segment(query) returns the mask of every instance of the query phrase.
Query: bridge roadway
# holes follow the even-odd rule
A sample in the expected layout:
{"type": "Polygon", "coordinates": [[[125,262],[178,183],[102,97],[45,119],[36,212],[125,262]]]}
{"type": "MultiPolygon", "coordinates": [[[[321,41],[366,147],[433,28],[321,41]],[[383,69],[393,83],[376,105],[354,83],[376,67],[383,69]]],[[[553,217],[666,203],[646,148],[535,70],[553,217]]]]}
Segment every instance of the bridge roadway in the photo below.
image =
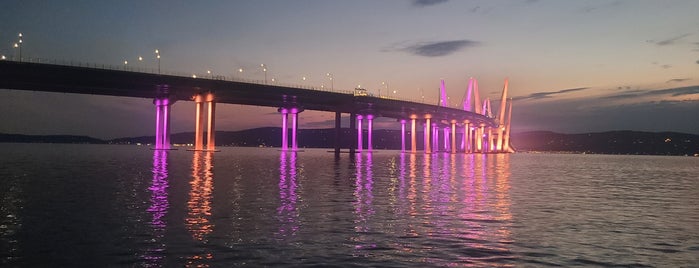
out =
{"type": "Polygon", "coordinates": [[[234,81],[155,74],[130,71],[11,61],[0,61],[0,89],[22,90],[131,97],[154,99],[166,97],[171,101],[191,101],[199,94],[213,93],[216,103],[238,104],[284,108],[295,108],[299,110],[315,110],[355,115],[370,114],[374,117],[387,117],[399,120],[422,119],[427,115],[431,117],[434,123],[455,121],[461,123],[467,121],[476,126],[497,127],[493,119],[480,114],[453,108],[402,100],[369,96],[355,96],[352,91],[340,92],[299,88],[268,84],[259,84],[234,81]]]}

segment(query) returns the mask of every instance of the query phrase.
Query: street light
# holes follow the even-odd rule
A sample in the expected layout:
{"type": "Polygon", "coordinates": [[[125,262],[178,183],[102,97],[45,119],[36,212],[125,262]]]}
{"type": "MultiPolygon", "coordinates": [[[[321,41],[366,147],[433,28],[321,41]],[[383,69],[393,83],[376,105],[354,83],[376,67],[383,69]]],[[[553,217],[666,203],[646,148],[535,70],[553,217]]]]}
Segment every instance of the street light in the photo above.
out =
{"type": "Polygon", "coordinates": [[[162,73],[161,72],[161,68],[160,59],[161,58],[160,53],[158,49],[155,49],[155,52],[158,63],[158,74],[162,73]]]}
{"type": "Polygon", "coordinates": [[[124,60],[124,69],[126,70],[127,69],[128,61],[126,60],[124,60]]]}
{"type": "Polygon", "coordinates": [[[265,64],[260,64],[260,66],[262,69],[264,73],[264,79],[266,85],[267,83],[267,69],[265,64]]]}
{"type": "MultiPolygon", "coordinates": [[[[384,87],[388,95],[389,91],[388,88],[388,84],[389,83],[385,82],[382,81],[381,83],[384,87]]],[[[379,90],[379,97],[381,96],[380,89],[379,90]]],[[[394,92],[395,94],[395,91],[394,92]]]]}
{"type": "Polygon", "coordinates": [[[213,79],[213,75],[211,71],[212,70],[207,70],[207,74],[209,74],[211,78],[212,79],[213,79]]]}
{"type": "Polygon", "coordinates": [[[138,56],[138,63],[139,61],[138,65],[138,69],[142,68],[143,63],[142,65],[143,58],[142,56],[138,56]]]}
{"type": "Polygon", "coordinates": [[[0,58],[0,60],[5,60],[6,58],[6,56],[5,55],[1,55],[0,58]]]}
{"type": "Polygon", "coordinates": [[[330,78],[329,79],[331,83],[331,90],[334,91],[334,82],[333,75],[330,73],[326,73],[326,76],[330,78]]]}
{"type": "Polygon", "coordinates": [[[19,33],[18,36],[18,43],[15,43],[15,47],[19,49],[19,61],[22,62],[22,49],[23,37],[22,33],[19,33]]]}

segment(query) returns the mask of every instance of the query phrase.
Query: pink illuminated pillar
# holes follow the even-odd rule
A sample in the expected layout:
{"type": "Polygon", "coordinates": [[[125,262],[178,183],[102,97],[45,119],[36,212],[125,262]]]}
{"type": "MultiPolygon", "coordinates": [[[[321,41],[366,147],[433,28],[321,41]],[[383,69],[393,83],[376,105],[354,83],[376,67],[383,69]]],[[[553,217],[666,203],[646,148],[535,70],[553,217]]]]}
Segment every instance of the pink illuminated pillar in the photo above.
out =
{"type": "Polygon", "coordinates": [[[169,99],[164,99],[163,102],[164,102],[162,106],[163,110],[163,130],[162,128],[163,138],[162,137],[163,144],[162,149],[170,149],[170,116],[170,112],[169,110],[170,106],[169,99]]]}
{"type": "Polygon", "coordinates": [[[425,140],[424,145],[425,149],[425,153],[431,153],[432,151],[430,144],[430,121],[431,117],[429,116],[426,117],[425,126],[425,140]]]}
{"type": "Polygon", "coordinates": [[[297,139],[298,117],[298,108],[293,108],[291,109],[292,119],[292,151],[296,151],[298,150],[297,139]]]}
{"type": "Polygon", "coordinates": [[[411,151],[412,153],[416,153],[416,119],[413,115],[413,117],[411,117],[411,151]]]}
{"type": "Polygon", "coordinates": [[[444,151],[446,152],[449,148],[449,129],[450,128],[446,127],[443,129],[444,143],[444,151]]]}
{"type": "Polygon", "coordinates": [[[368,152],[372,152],[372,147],[373,149],[372,142],[373,123],[373,115],[369,114],[371,115],[367,115],[367,122],[368,126],[367,127],[368,131],[367,146],[367,150],[368,152]]]}
{"type": "Polygon", "coordinates": [[[457,121],[453,120],[451,122],[451,152],[452,154],[456,153],[456,122],[457,121]]]}
{"type": "Polygon", "coordinates": [[[470,125],[468,120],[466,120],[464,124],[464,134],[462,138],[463,140],[463,144],[462,148],[464,151],[465,152],[470,152],[471,143],[470,140],[470,125]]]}
{"type": "Polygon", "coordinates": [[[156,107],[156,126],[155,145],[155,149],[162,149],[162,145],[161,136],[162,135],[161,130],[161,116],[162,118],[161,111],[161,100],[156,98],[154,101],[154,103],[156,107]]]}
{"type": "Polygon", "coordinates": [[[400,120],[401,126],[401,152],[405,152],[405,128],[406,120],[402,119],[400,120]]]}
{"type": "Polygon", "coordinates": [[[479,127],[476,130],[475,138],[476,144],[476,151],[481,152],[482,154],[483,150],[484,130],[485,125],[482,122],[479,127]]]}
{"type": "Polygon", "coordinates": [[[215,149],[215,106],[214,97],[212,93],[207,94],[208,109],[208,113],[207,144],[207,150],[210,151],[214,151],[215,149]]]}
{"type": "Polygon", "coordinates": [[[357,148],[358,152],[362,152],[363,146],[363,141],[362,136],[363,138],[362,122],[363,116],[361,115],[357,115],[358,128],[357,137],[358,146],[357,148]]]}
{"type": "Polygon", "coordinates": [[[439,137],[439,133],[438,128],[436,123],[433,123],[432,126],[432,132],[433,136],[432,140],[432,144],[434,152],[438,152],[439,150],[439,143],[438,141],[439,137]]]}
{"type": "Polygon", "coordinates": [[[281,108],[280,111],[282,115],[282,142],[281,146],[283,152],[288,150],[288,109],[284,108],[281,108]]]}

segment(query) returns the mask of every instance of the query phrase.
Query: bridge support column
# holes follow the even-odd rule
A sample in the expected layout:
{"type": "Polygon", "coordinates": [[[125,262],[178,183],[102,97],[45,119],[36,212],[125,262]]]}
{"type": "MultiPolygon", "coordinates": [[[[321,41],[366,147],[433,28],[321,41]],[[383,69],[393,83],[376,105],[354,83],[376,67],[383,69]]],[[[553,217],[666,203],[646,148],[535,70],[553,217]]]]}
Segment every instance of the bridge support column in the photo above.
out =
{"type": "Polygon", "coordinates": [[[153,100],[156,110],[156,127],[155,144],[154,149],[159,150],[167,150],[171,149],[170,138],[170,107],[174,102],[168,97],[159,97],[153,100]]]}
{"type": "Polygon", "coordinates": [[[402,119],[400,120],[401,126],[401,152],[405,152],[405,128],[406,120],[402,119]]]}
{"type": "Polygon", "coordinates": [[[498,152],[503,152],[503,143],[504,125],[499,125],[497,131],[497,136],[496,149],[494,149],[498,152]]]}
{"type": "Polygon", "coordinates": [[[196,104],[195,113],[195,135],[194,150],[198,151],[203,150],[203,144],[204,122],[204,97],[200,94],[194,95],[195,106],[196,104]]]}
{"type": "Polygon", "coordinates": [[[358,115],[357,118],[357,130],[358,128],[357,135],[357,152],[359,152],[361,153],[363,149],[363,136],[362,121],[363,117],[362,115],[358,115]]]}
{"type": "Polygon", "coordinates": [[[292,120],[292,151],[298,151],[297,135],[298,123],[298,113],[300,112],[298,108],[291,108],[292,120]]]}
{"type": "Polygon", "coordinates": [[[367,128],[368,132],[367,141],[367,150],[368,152],[372,152],[373,145],[372,143],[373,137],[372,139],[373,125],[373,115],[369,114],[368,116],[367,114],[367,128]]]}
{"type": "Polygon", "coordinates": [[[341,144],[340,138],[341,136],[341,113],[336,111],[335,116],[335,132],[334,151],[335,155],[338,156],[340,152],[341,144]]]}
{"type": "Polygon", "coordinates": [[[425,123],[425,128],[424,135],[425,135],[424,139],[424,143],[423,147],[426,149],[424,150],[426,154],[432,153],[432,149],[430,145],[430,126],[431,126],[430,122],[431,118],[430,116],[426,116],[425,123]]]}
{"type": "MultiPolygon", "coordinates": [[[[350,113],[350,132],[352,133],[356,133],[356,121],[357,115],[354,113],[350,113]]],[[[350,155],[352,156],[356,153],[356,149],[357,145],[356,140],[352,139],[351,138],[350,151],[350,155]]]]}
{"type": "Polygon", "coordinates": [[[207,142],[207,151],[215,151],[215,106],[214,95],[210,92],[207,96],[206,100],[208,104],[208,124],[207,135],[208,133],[207,142]]]}
{"type": "Polygon", "coordinates": [[[468,120],[467,120],[465,121],[464,122],[464,130],[463,128],[464,133],[462,139],[462,149],[465,153],[469,153],[471,149],[470,130],[470,125],[468,120]]]}
{"type": "Polygon", "coordinates": [[[413,116],[411,118],[411,151],[412,153],[416,153],[417,152],[416,143],[416,118],[417,117],[413,116]]]}
{"type": "Polygon", "coordinates": [[[198,94],[194,95],[193,99],[195,102],[195,132],[194,151],[215,151],[215,106],[214,95],[211,93],[206,93],[206,95],[198,94]],[[207,138],[206,149],[204,149],[204,131],[205,117],[207,124],[207,138]],[[204,109],[206,102],[206,112],[204,109]]]}
{"type": "Polygon", "coordinates": [[[288,114],[289,110],[286,108],[280,108],[279,111],[282,115],[282,119],[281,138],[281,150],[283,151],[287,151],[288,149],[288,114]]]}
{"type": "Polygon", "coordinates": [[[488,134],[487,142],[488,140],[487,147],[488,152],[493,152],[494,148],[493,137],[493,131],[492,127],[488,127],[488,134]]]}
{"type": "Polygon", "coordinates": [[[483,151],[484,145],[483,147],[484,136],[484,132],[485,124],[481,123],[480,127],[477,128],[476,131],[475,137],[476,141],[476,151],[477,151],[481,153],[485,152],[483,151]]]}
{"type": "Polygon", "coordinates": [[[456,122],[457,121],[453,120],[451,122],[451,153],[454,154],[456,153],[456,131],[456,122]]]}
{"type": "Polygon", "coordinates": [[[444,129],[443,127],[444,144],[444,150],[446,153],[449,149],[449,127],[445,127],[444,129]]]}
{"type": "Polygon", "coordinates": [[[439,150],[439,145],[438,141],[439,137],[439,132],[436,123],[432,123],[432,135],[433,133],[432,141],[432,145],[434,152],[438,152],[439,150]]]}

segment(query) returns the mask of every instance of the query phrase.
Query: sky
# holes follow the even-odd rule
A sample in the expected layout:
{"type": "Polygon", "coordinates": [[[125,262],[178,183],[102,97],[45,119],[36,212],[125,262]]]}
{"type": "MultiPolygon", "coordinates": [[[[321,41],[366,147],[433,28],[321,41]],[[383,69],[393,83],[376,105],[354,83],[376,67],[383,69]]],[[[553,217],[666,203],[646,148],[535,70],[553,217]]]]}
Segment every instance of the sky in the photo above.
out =
{"type": "MultiPolygon", "coordinates": [[[[5,1],[0,2],[0,54],[17,58],[18,51],[12,47],[19,32],[23,34],[23,58],[41,58],[122,66],[126,60],[132,68],[156,68],[155,49],[160,50],[162,70],[169,72],[204,75],[209,70],[217,75],[262,81],[265,74],[259,64],[266,65],[268,79],[277,83],[350,90],[360,85],[371,93],[437,103],[440,79],[444,79],[451,105],[458,105],[463,97],[470,77],[478,79],[482,96],[490,98],[496,109],[505,78],[509,80],[509,93],[513,100],[513,132],[544,130],[566,133],[580,133],[618,130],[671,131],[699,134],[699,15],[699,0],[631,1],[486,0],[482,1],[428,0],[341,1],[337,0],[174,1],[5,1]],[[332,73],[332,84],[326,73],[332,73]]],[[[0,89],[0,133],[88,135],[99,138],[154,135],[155,110],[151,100],[145,99],[21,91],[0,89]]],[[[218,130],[233,130],[280,125],[281,118],[274,108],[233,105],[218,105],[216,125],[218,130]]],[[[173,132],[194,131],[194,103],[178,102],[173,107],[173,132]]],[[[300,128],[333,127],[334,113],[305,111],[300,118],[300,128]]],[[[378,120],[377,128],[399,128],[394,119],[378,120]]]]}

